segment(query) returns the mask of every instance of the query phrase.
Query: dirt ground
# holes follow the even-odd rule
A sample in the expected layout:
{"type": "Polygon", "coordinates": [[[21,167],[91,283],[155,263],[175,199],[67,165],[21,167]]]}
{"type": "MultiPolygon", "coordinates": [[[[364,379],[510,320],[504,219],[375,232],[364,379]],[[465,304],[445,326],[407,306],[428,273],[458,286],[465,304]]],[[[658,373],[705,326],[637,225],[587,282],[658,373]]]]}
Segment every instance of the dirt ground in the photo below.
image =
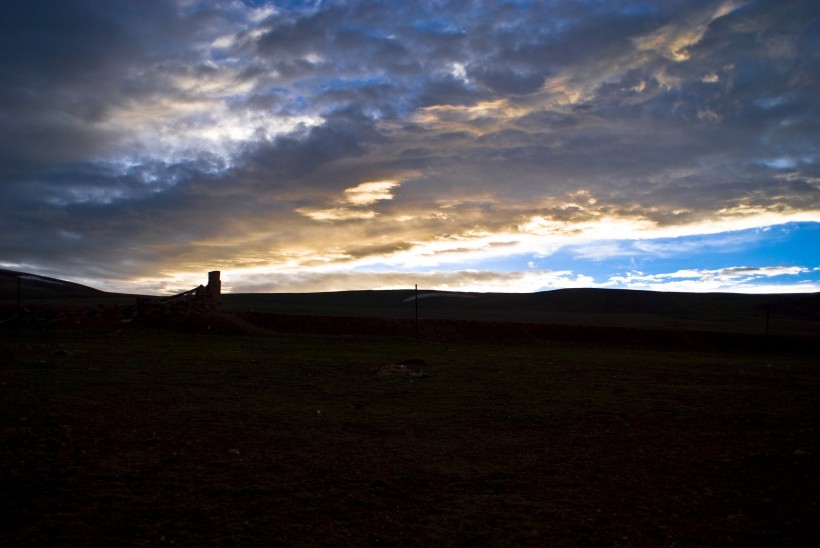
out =
{"type": "Polygon", "coordinates": [[[602,341],[421,341],[391,336],[320,336],[227,328],[216,329],[203,324],[183,330],[138,325],[45,328],[28,326],[0,329],[0,490],[0,544],[12,546],[288,545],[513,546],[810,546],[820,540],[820,374],[817,357],[804,353],[649,346],[602,341]],[[430,374],[428,378],[378,373],[407,358],[430,374]]]}

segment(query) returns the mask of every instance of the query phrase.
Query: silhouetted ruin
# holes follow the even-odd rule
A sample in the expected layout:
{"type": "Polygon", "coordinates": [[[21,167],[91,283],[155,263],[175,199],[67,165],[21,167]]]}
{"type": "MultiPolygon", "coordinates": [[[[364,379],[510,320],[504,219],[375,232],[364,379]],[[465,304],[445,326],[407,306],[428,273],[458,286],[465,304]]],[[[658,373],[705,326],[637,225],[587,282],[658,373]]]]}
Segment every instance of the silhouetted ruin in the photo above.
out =
{"type": "Polygon", "coordinates": [[[221,310],[221,288],[220,271],[212,271],[208,273],[208,286],[201,285],[193,289],[166,298],[161,301],[166,308],[182,311],[211,311],[213,312],[221,310]]]}
{"type": "Polygon", "coordinates": [[[212,271],[208,273],[208,284],[205,290],[206,309],[216,311],[221,308],[221,288],[220,271],[212,271]]]}

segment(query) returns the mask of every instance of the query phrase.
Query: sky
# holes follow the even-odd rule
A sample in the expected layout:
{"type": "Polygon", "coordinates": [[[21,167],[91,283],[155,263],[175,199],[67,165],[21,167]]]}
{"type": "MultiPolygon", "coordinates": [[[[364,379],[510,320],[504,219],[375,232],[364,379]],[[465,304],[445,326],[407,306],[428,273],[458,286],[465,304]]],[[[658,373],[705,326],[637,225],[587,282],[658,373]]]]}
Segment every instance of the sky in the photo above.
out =
{"type": "Polygon", "coordinates": [[[0,20],[0,267],[60,278],[107,290],[161,295],[179,292],[207,283],[207,271],[221,270],[224,292],[294,292],[410,288],[468,291],[532,292],[573,286],[671,291],[771,293],[820,292],[820,5],[814,0],[543,0],[242,1],[238,0],[44,0],[4,3],[0,20]]]}

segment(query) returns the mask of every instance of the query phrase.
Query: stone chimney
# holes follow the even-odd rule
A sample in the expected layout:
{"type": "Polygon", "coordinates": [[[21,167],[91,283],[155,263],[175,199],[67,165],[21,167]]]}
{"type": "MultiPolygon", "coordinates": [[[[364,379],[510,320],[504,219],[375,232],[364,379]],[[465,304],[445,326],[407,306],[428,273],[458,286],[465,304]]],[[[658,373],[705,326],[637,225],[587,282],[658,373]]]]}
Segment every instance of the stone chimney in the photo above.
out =
{"type": "Polygon", "coordinates": [[[218,311],[221,307],[221,288],[220,271],[212,271],[208,273],[208,284],[206,288],[206,305],[209,310],[218,311]]]}

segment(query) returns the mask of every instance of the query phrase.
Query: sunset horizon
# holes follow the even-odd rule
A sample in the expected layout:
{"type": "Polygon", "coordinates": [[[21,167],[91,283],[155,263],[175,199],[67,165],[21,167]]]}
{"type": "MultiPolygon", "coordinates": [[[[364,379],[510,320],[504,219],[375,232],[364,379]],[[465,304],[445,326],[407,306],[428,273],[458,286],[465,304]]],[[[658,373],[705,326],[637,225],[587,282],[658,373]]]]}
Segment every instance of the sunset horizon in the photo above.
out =
{"type": "Polygon", "coordinates": [[[670,2],[251,1],[170,0],[152,3],[71,1],[13,4],[4,11],[0,60],[0,268],[71,281],[110,292],[170,295],[201,285],[208,271],[221,270],[224,293],[287,293],[421,288],[440,291],[529,293],[563,288],[601,288],[703,293],[820,293],[820,8],[811,2],[775,0],[670,2]]]}

